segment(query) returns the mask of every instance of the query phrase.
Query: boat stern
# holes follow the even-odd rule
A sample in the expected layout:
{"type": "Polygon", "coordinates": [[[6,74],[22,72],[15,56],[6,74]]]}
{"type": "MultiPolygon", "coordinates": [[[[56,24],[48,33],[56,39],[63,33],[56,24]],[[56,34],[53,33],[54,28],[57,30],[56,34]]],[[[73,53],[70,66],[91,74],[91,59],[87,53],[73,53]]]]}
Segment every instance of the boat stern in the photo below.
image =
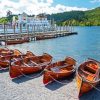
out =
{"type": "Polygon", "coordinates": [[[49,73],[46,69],[44,70],[43,81],[44,85],[47,85],[52,82],[52,80],[49,75],[49,73]]]}

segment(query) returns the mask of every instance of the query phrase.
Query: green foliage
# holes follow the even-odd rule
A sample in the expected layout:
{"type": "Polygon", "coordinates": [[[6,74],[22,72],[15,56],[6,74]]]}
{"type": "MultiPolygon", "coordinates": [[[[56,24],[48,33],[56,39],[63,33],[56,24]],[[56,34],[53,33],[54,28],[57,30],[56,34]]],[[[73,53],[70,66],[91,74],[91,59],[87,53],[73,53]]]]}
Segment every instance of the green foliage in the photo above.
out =
{"type": "Polygon", "coordinates": [[[8,19],[4,17],[0,19],[0,24],[6,24],[8,21],[8,19]]]}
{"type": "Polygon", "coordinates": [[[13,18],[13,16],[15,16],[15,19],[18,20],[18,16],[17,15],[11,15],[8,17],[4,17],[0,18],[0,24],[7,24],[8,22],[12,22],[13,18]]]}
{"type": "Polygon", "coordinates": [[[70,25],[79,26],[77,25],[82,26],[99,26],[100,24],[100,7],[98,7],[98,8],[86,11],[73,11],[61,13],[54,14],[47,16],[51,19],[54,18],[58,26],[59,25],[70,25]]]}

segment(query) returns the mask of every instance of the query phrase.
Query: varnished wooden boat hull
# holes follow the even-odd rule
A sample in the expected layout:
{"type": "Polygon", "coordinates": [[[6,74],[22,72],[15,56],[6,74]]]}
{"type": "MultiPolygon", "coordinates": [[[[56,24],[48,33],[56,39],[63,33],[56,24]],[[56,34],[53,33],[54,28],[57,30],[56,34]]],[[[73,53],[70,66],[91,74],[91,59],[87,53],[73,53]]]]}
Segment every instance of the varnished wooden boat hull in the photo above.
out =
{"type": "Polygon", "coordinates": [[[6,49],[2,49],[0,52],[0,69],[4,69],[8,68],[10,63],[9,59],[11,58],[7,57],[11,55],[14,53],[13,50],[6,49]],[[5,59],[6,57],[6,61],[5,59]]]}
{"type": "Polygon", "coordinates": [[[29,57],[31,56],[23,58],[22,61],[18,61],[14,62],[18,64],[16,65],[17,64],[13,64],[10,66],[9,73],[11,78],[13,78],[13,79],[23,75],[25,76],[27,74],[32,74],[42,71],[47,65],[51,63],[52,59],[52,56],[49,55],[45,53],[46,54],[44,54],[41,56],[34,56],[33,54],[33,57],[29,57]],[[43,59],[44,61],[40,63],[36,61],[39,61],[41,58],[41,62],[43,59]],[[31,61],[31,63],[28,62],[31,61]],[[25,63],[22,63],[23,62],[25,63]],[[31,64],[33,65],[30,65],[31,64]]]}
{"type": "Polygon", "coordinates": [[[84,80],[78,75],[77,74],[76,79],[77,84],[79,95],[78,94],[79,98],[81,96],[85,93],[89,92],[92,88],[93,90],[93,86],[94,87],[99,83],[91,82],[87,82],[84,80]]]}
{"type": "Polygon", "coordinates": [[[2,50],[0,53],[0,55],[5,56],[13,54],[13,50],[2,50]]]}
{"type": "Polygon", "coordinates": [[[38,67],[35,67],[31,66],[33,67],[20,66],[12,66],[11,65],[10,70],[9,74],[10,72],[10,77],[13,79],[18,77],[24,75],[30,74],[38,72],[42,70],[41,68],[37,66],[38,67]]]}
{"type": "Polygon", "coordinates": [[[7,41],[6,44],[8,45],[21,44],[27,42],[29,42],[29,40],[15,40],[11,41],[7,41]]]}
{"type": "Polygon", "coordinates": [[[92,60],[89,60],[81,64],[78,68],[78,70],[76,76],[76,80],[79,93],[79,97],[83,95],[84,93],[88,92],[92,89],[99,83],[99,79],[100,75],[99,68],[100,67],[98,63],[96,61],[92,60]]]}
{"type": "Polygon", "coordinates": [[[68,71],[66,70],[65,72],[61,73],[55,73],[51,71],[45,71],[44,74],[43,79],[43,83],[46,85],[56,80],[69,77],[74,71],[68,71]]]}
{"type": "Polygon", "coordinates": [[[0,65],[1,69],[5,69],[9,67],[9,62],[6,62],[0,61],[0,65]]]}
{"type": "Polygon", "coordinates": [[[42,40],[55,38],[55,36],[51,35],[52,36],[47,35],[49,36],[38,36],[37,35],[36,40],[42,40]]]}
{"type": "Polygon", "coordinates": [[[76,62],[73,58],[69,57],[66,57],[65,60],[61,61],[60,61],[53,63],[46,68],[44,74],[43,79],[43,83],[46,85],[50,83],[59,79],[70,77],[71,74],[75,72],[75,68],[76,62]]]}

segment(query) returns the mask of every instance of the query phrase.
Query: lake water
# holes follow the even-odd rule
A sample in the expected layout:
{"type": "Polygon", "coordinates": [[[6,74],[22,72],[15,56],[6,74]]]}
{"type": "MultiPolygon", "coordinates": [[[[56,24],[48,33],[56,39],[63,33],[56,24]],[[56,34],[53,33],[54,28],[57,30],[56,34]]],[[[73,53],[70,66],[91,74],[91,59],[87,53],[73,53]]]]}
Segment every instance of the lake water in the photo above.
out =
{"type": "Polygon", "coordinates": [[[92,58],[96,59],[100,61],[100,27],[96,27],[92,26],[94,27],[75,27],[74,30],[78,32],[78,35],[74,35],[63,37],[58,38],[54,39],[45,40],[37,41],[33,41],[29,43],[21,44],[20,45],[8,46],[8,48],[14,49],[18,49],[23,52],[26,52],[28,50],[32,51],[35,54],[39,55],[45,52],[51,54],[54,58],[54,60],[59,60],[63,59],[67,56],[71,56],[76,59],[79,63],[86,60],[88,58],[92,58]]]}

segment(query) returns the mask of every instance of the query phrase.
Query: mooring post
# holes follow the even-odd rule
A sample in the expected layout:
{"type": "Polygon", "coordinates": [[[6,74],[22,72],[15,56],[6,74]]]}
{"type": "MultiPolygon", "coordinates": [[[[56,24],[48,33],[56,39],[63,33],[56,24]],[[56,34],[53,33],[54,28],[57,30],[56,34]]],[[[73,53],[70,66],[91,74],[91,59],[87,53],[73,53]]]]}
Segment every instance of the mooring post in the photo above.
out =
{"type": "Polygon", "coordinates": [[[20,35],[22,32],[22,24],[20,22],[20,35]]]}
{"type": "Polygon", "coordinates": [[[60,34],[61,32],[61,25],[60,27],[60,34]]]}
{"type": "Polygon", "coordinates": [[[43,24],[43,31],[45,34],[45,26],[43,24]]]}
{"type": "Polygon", "coordinates": [[[15,35],[15,24],[13,25],[14,33],[15,35]]]}
{"type": "Polygon", "coordinates": [[[4,35],[5,33],[5,22],[4,24],[4,35]]]}
{"type": "Polygon", "coordinates": [[[55,28],[56,33],[55,33],[57,37],[57,25],[55,28]]]}
{"type": "Polygon", "coordinates": [[[65,27],[65,31],[67,32],[67,24],[65,27]]]}
{"type": "Polygon", "coordinates": [[[33,32],[33,24],[32,26],[32,34],[33,32]]]}
{"type": "Polygon", "coordinates": [[[6,26],[4,22],[4,28],[5,40],[5,48],[7,45],[7,40],[6,31],[5,33],[6,26]]]}
{"type": "Polygon", "coordinates": [[[27,30],[28,38],[29,40],[29,25],[27,25],[27,30]]]}
{"type": "Polygon", "coordinates": [[[33,35],[35,32],[35,27],[34,26],[36,25],[33,25],[33,35]]]}
{"type": "Polygon", "coordinates": [[[27,25],[27,34],[29,34],[29,25],[27,25]]]}

